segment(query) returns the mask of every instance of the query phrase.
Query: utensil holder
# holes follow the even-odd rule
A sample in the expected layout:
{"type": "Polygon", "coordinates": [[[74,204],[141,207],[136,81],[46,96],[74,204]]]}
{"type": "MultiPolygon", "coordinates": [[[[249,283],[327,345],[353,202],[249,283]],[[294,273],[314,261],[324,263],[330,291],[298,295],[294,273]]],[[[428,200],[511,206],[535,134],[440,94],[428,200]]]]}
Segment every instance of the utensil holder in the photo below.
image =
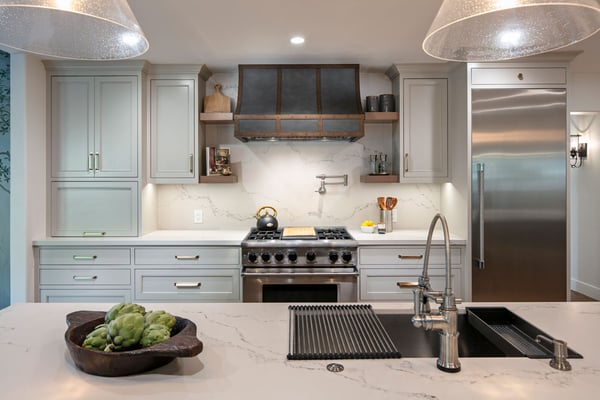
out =
{"type": "Polygon", "coordinates": [[[380,210],[380,222],[383,222],[385,225],[385,229],[386,233],[394,232],[393,231],[393,227],[392,210],[380,210]]]}

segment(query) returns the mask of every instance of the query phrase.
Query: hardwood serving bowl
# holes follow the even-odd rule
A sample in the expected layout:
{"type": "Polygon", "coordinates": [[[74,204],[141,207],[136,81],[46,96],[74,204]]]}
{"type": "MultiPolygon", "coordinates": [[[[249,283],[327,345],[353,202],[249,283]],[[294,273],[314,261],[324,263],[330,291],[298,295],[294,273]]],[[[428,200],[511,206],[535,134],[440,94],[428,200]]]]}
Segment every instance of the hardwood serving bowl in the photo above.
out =
{"type": "Polygon", "coordinates": [[[95,375],[111,377],[131,375],[144,372],[164,365],[179,357],[193,357],[199,354],[203,348],[203,344],[196,336],[196,326],[192,321],[176,316],[176,323],[172,330],[170,338],[163,342],[153,346],[125,351],[106,352],[102,351],[87,349],[81,346],[87,334],[91,332],[96,326],[104,323],[105,312],[97,311],[77,311],[67,315],[66,320],[68,327],[65,333],[65,342],[75,365],[84,372],[95,375]]]}

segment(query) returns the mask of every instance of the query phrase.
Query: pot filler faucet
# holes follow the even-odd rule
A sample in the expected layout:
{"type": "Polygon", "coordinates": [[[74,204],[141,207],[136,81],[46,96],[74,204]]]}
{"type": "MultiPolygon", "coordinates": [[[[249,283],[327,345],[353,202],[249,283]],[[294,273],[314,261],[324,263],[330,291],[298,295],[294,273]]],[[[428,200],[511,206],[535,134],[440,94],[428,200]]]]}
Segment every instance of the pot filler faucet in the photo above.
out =
{"type": "Polygon", "coordinates": [[[457,299],[453,293],[451,283],[450,239],[448,225],[445,217],[441,214],[436,214],[431,223],[428,234],[422,274],[417,282],[399,282],[397,286],[414,288],[414,315],[411,321],[416,328],[423,328],[427,330],[438,330],[440,337],[440,352],[437,362],[438,369],[447,372],[459,372],[461,367],[458,355],[458,338],[459,334],[457,330],[458,312],[456,304],[461,302],[461,299],[457,299]],[[445,249],[445,291],[432,291],[428,274],[428,267],[431,242],[434,229],[438,220],[442,223],[445,249]],[[430,298],[440,305],[438,314],[432,314],[429,303],[430,298]]]}
{"type": "Polygon", "coordinates": [[[330,175],[321,174],[316,176],[317,179],[320,179],[320,186],[315,192],[322,194],[326,194],[327,191],[325,185],[341,185],[348,186],[348,174],[342,175],[334,175],[336,176],[330,175]],[[343,179],[339,182],[326,182],[326,179],[343,179]]]}

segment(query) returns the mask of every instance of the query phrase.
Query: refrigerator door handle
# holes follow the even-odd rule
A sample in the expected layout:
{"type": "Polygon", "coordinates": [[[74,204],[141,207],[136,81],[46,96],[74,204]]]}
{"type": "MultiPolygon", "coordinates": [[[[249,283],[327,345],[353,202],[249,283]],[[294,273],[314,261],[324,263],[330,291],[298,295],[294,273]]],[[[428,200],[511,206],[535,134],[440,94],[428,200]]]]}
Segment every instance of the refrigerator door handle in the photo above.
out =
{"type": "Polygon", "coordinates": [[[484,255],[484,180],[485,182],[484,163],[477,163],[478,186],[479,208],[479,255],[473,260],[476,266],[481,270],[485,268],[484,255]]]}

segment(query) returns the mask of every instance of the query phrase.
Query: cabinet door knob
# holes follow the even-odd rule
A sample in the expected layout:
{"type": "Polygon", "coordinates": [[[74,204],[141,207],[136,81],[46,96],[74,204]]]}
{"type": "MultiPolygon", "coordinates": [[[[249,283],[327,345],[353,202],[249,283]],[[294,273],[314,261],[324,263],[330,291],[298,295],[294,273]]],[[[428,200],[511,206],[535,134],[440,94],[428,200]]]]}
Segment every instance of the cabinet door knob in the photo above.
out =
{"type": "Polygon", "coordinates": [[[524,77],[523,73],[518,73],[517,78],[519,78],[517,79],[521,81],[525,78],[524,77]]]}

